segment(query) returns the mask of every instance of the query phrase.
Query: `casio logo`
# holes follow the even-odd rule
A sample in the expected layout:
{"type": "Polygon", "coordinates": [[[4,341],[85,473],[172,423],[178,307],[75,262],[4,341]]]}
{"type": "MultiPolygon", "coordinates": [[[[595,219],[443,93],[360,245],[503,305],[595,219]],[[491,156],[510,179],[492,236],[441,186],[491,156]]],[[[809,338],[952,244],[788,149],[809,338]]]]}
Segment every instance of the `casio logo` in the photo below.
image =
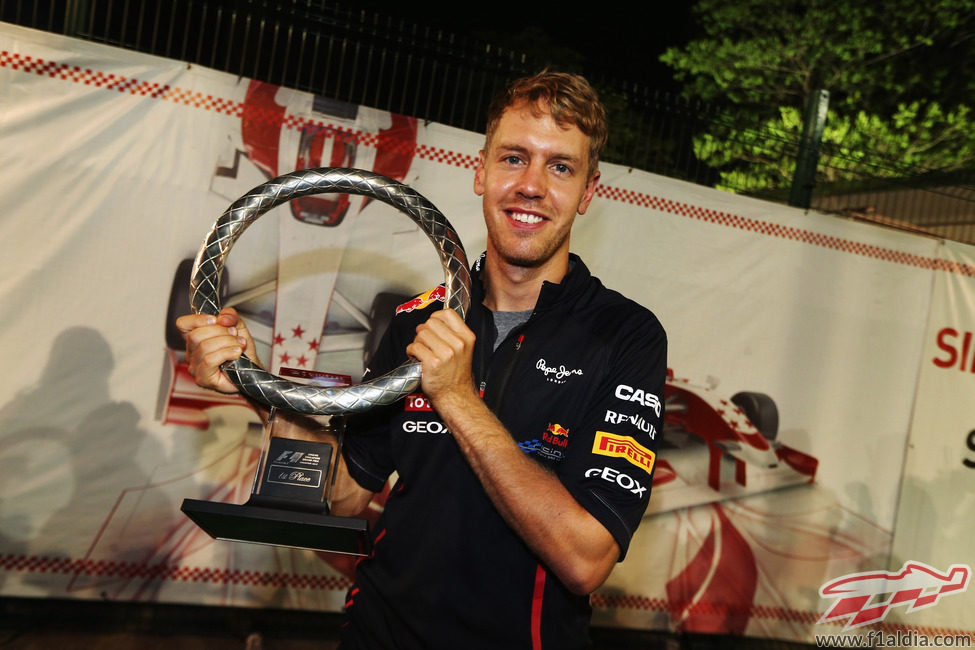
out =
{"type": "Polygon", "coordinates": [[[620,399],[626,401],[635,402],[654,409],[655,414],[659,417],[661,408],[659,398],[654,394],[638,388],[636,389],[624,384],[621,384],[616,387],[615,396],[620,399]]]}

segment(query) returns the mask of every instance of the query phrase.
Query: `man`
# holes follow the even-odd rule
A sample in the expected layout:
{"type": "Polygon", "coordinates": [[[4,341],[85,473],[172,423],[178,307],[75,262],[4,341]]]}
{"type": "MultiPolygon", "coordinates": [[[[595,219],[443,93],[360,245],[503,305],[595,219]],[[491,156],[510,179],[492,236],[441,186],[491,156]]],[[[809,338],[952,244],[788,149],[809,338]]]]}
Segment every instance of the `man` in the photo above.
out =
{"type": "MultiPolygon", "coordinates": [[[[374,554],[359,564],[346,608],[345,648],[579,648],[588,645],[589,596],[622,557],[648,503],[666,370],[666,335],[650,311],[603,287],[568,249],[574,217],[587,211],[599,180],[598,157],[607,135],[605,112],[588,83],[579,76],[547,72],[515,82],[491,104],[485,145],[474,178],[474,192],[482,197],[489,246],[475,265],[471,308],[466,323],[452,310],[418,308],[397,313],[366,375],[384,373],[411,356],[422,363],[422,395],[351,419],[343,461],[348,475],[332,505],[336,514],[359,513],[395,469],[399,476],[374,531],[374,554]]],[[[216,317],[184,316],[177,322],[186,339],[189,365],[199,384],[226,391],[235,390],[218,367],[243,351],[254,355],[253,343],[232,309],[216,317]]]]}

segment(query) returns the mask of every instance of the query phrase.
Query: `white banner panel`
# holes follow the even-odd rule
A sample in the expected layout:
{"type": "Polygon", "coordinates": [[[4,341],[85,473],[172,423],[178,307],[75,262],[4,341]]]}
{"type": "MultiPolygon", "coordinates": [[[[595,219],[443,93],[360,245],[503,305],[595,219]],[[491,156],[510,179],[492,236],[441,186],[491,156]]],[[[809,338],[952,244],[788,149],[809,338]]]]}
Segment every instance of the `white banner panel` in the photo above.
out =
{"type": "MultiPolygon", "coordinates": [[[[904,470],[890,568],[895,571],[908,561],[923,561],[947,578],[953,565],[975,566],[975,546],[972,542],[971,524],[975,516],[975,352],[975,248],[951,242],[942,242],[937,251],[942,270],[936,274],[930,315],[920,367],[920,376],[904,470]]],[[[971,617],[972,601],[969,594],[948,592],[924,613],[925,625],[936,628],[954,628],[971,617]]],[[[915,616],[901,608],[895,608],[892,618],[909,625],[915,616]]],[[[953,578],[936,582],[937,587],[960,583],[961,573],[957,572],[953,578]]]]}
{"type": "MultiPolygon", "coordinates": [[[[212,541],[178,511],[184,497],[241,503],[248,497],[261,436],[255,415],[239,401],[195,389],[181,368],[181,341],[166,323],[187,310],[188,265],[210,225],[232,200],[271,177],[297,168],[340,165],[370,169],[410,184],[437,205],[457,228],[471,258],[484,248],[483,226],[471,179],[483,136],[166,60],[4,25],[0,27],[0,239],[2,247],[0,350],[6,366],[0,416],[0,592],[7,595],[141,600],[339,610],[350,582],[351,560],[312,552],[212,541]]],[[[928,318],[932,281],[946,276],[934,241],[756,201],[612,165],[602,165],[603,178],[590,211],[578,219],[571,244],[603,281],[656,311],[670,338],[667,423],[648,513],[623,563],[593,597],[597,624],[808,639],[818,631],[840,631],[836,623],[815,624],[829,605],[819,587],[847,573],[891,569],[891,532],[918,515],[897,499],[919,367],[930,365],[928,318]]],[[[441,282],[442,271],[428,240],[406,217],[380,202],[339,195],[314,197],[275,209],[246,231],[228,258],[225,301],[244,312],[264,358],[274,364],[360,376],[364,357],[392,304],[441,282]]],[[[906,615],[904,625],[923,626],[931,609],[906,615]]],[[[937,566],[940,558],[918,552],[910,558],[937,566]]]]}

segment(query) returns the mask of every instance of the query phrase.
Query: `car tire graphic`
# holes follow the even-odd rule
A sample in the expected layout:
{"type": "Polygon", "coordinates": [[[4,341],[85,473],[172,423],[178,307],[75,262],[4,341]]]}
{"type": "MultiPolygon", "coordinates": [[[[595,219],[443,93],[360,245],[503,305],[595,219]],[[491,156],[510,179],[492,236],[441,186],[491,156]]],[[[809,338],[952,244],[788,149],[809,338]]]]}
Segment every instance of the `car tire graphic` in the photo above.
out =
{"type": "Polygon", "coordinates": [[[745,391],[737,393],[731,397],[731,401],[742,410],[751,422],[768,441],[775,441],[778,432],[779,422],[778,410],[772,398],[763,393],[745,391]]]}
{"type": "Polygon", "coordinates": [[[369,315],[370,328],[367,334],[363,348],[363,359],[364,367],[368,367],[395,313],[396,307],[409,300],[410,296],[394,292],[380,292],[374,298],[369,315]]]}

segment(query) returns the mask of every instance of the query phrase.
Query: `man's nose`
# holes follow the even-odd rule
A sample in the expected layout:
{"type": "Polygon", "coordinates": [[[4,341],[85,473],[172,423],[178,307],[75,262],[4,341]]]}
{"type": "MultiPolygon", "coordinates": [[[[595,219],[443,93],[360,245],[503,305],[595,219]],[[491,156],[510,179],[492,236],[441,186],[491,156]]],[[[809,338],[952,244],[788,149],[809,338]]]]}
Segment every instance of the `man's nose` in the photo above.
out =
{"type": "Polygon", "coordinates": [[[543,198],[547,190],[547,179],[543,165],[534,163],[526,165],[519,179],[518,194],[522,197],[528,200],[533,200],[543,198]]]}

